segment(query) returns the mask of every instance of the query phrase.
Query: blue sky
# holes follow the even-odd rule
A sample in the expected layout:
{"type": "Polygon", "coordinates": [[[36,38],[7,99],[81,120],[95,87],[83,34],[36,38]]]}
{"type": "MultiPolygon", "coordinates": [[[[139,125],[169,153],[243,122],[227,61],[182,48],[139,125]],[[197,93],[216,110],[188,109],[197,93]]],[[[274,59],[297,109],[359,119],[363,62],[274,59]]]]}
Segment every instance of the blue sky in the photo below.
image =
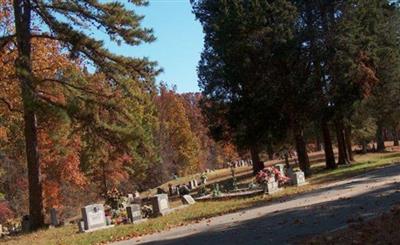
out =
{"type": "Polygon", "coordinates": [[[151,27],[154,31],[154,35],[158,38],[155,42],[134,47],[118,46],[112,43],[108,43],[107,46],[111,51],[128,56],[140,57],[145,56],[158,63],[160,67],[165,71],[157,77],[157,82],[164,81],[170,84],[176,84],[178,92],[190,92],[199,91],[197,83],[197,73],[196,69],[203,46],[203,36],[201,24],[195,18],[191,11],[191,6],[189,0],[150,0],[150,5],[146,7],[135,8],[135,12],[145,15],[142,25],[145,27],[151,27]]]}

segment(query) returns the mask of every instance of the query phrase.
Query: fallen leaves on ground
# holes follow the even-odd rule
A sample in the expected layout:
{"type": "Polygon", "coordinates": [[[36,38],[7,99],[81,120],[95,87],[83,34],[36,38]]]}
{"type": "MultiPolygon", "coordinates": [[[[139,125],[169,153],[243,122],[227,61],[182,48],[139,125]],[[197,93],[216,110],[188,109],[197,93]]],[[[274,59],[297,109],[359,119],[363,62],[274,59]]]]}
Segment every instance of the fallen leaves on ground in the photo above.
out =
{"type": "Polygon", "coordinates": [[[363,220],[361,217],[357,220],[352,220],[361,222],[362,223],[352,224],[348,228],[331,233],[317,236],[305,240],[299,243],[302,244],[322,244],[326,245],[337,244],[379,244],[397,244],[400,240],[400,232],[398,232],[400,225],[400,204],[391,208],[389,212],[382,215],[367,222],[362,222],[363,220]]]}

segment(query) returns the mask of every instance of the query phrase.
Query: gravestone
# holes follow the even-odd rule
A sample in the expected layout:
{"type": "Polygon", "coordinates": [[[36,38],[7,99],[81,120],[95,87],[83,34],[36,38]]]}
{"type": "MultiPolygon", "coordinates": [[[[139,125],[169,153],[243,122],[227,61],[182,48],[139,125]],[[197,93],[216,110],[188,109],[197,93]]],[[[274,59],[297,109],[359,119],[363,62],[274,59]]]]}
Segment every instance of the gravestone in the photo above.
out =
{"type": "Polygon", "coordinates": [[[79,220],[77,224],[78,226],[79,232],[81,233],[85,231],[84,225],[84,221],[83,220],[79,220]]]}
{"type": "Polygon", "coordinates": [[[185,195],[190,193],[190,190],[188,186],[187,185],[183,185],[179,187],[179,195],[185,195]]]}
{"type": "Polygon", "coordinates": [[[51,225],[54,226],[58,226],[59,224],[57,217],[57,213],[55,208],[51,208],[50,211],[50,217],[51,225]]]}
{"type": "Polygon", "coordinates": [[[30,219],[29,215],[24,215],[22,219],[21,226],[22,226],[22,230],[24,233],[29,232],[30,232],[30,219]]]}
{"type": "Polygon", "coordinates": [[[192,180],[188,182],[188,186],[190,190],[194,189],[194,185],[192,180]]]}
{"type": "Polygon", "coordinates": [[[300,171],[297,171],[293,173],[292,181],[293,185],[299,186],[307,184],[305,180],[305,177],[304,172],[300,171]]]}
{"type": "Polygon", "coordinates": [[[134,202],[134,198],[133,194],[128,194],[127,197],[127,202],[128,204],[132,204],[134,202]]]}
{"type": "Polygon", "coordinates": [[[276,168],[278,169],[282,176],[286,176],[285,169],[285,164],[276,164],[275,167],[276,168]]]}
{"type": "Polygon", "coordinates": [[[275,192],[279,191],[279,187],[278,183],[275,178],[276,177],[272,176],[268,179],[268,182],[264,184],[264,193],[271,194],[275,193],[275,192]]]}
{"type": "Polygon", "coordinates": [[[107,226],[104,208],[105,207],[101,204],[91,204],[93,205],[89,205],[82,208],[82,216],[84,223],[84,227],[85,231],[90,231],[90,230],[103,228],[107,226]]]}
{"type": "Polygon", "coordinates": [[[194,179],[193,182],[195,188],[199,187],[198,186],[198,183],[196,179],[194,179]]]}
{"type": "Polygon", "coordinates": [[[126,208],[128,218],[131,223],[135,222],[135,221],[143,219],[142,218],[141,209],[140,205],[136,204],[131,204],[133,205],[128,205],[126,208]]]}
{"type": "Polygon", "coordinates": [[[175,187],[171,184],[168,185],[169,195],[172,196],[176,194],[176,187],[175,187]]]}
{"type": "Polygon", "coordinates": [[[192,189],[198,188],[197,187],[198,185],[197,180],[194,179],[190,181],[189,181],[188,185],[189,183],[189,188],[192,189]]]}
{"type": "Polygon", "coordinates": [[[184,204],[186,204],[190,205],[195,204],[195,201],[191,195],[184,195],[182,198],[183,205],[184,204]]]}
{"type": "Polygon", "coordinates": [[[150,199],[153,209],[153,214],[157,216],[160,215],[164,215],[168,212],[170,208],[169,206],[168,195],[166,194],[159,194],[154,196],[150,199]]]}

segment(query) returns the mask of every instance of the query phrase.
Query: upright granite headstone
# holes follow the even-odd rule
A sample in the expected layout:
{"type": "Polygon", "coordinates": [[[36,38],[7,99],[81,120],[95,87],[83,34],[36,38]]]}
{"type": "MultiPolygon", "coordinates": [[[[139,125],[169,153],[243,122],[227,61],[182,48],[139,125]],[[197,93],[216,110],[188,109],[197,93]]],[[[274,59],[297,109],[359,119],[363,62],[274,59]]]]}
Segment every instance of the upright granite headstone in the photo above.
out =
{"type": "Polygon", "coordinates": [[[30,219],[29,215],[24,215],[22,219],[21,225],[22,227],[22,231],[26,233],[26,232],[30,232],[30,219]]]}
{"type": "Polygon", "coordinates": [[[84,228],[86,231],[90,231],[90,230],[102,228],[107,226],[106,221],[104,206],[101,204],[92,204],[94,205],[89,205],[82,208],[82,216],[84,223],[84,228]]]}
{"type": "Polygon", "coordinates": [[[136,204],[131,204],[133,205],[128,205],[126,208],[127,214],[129,221],[133,223],[134,222],[138,220],[142,219],[141,209],[140,205],[136,204]]]}
{"type": "Polygon", "coordinates": [[[58,226],[59,224],[57,217],[57,213],[55,208],[51,208],[50,211],[50,217],[51,225],[54,226],[58,226]]]}
{"type": "Polygon", "coordinates": [[[182,201],[184,204],[188,204],[190,205],[195,204],[195,201],[191,195],[185,195],[182,197],[182,201]]]}
{"type": "Polygon", "coordinates": [[[170,208],[169,206],[168,195],[166,194],[160,194],[153,196],[151,199],[150,198],[153,209],[153,214],[157,216],[160,215],[164,215],[168,212],[170,208]]]}

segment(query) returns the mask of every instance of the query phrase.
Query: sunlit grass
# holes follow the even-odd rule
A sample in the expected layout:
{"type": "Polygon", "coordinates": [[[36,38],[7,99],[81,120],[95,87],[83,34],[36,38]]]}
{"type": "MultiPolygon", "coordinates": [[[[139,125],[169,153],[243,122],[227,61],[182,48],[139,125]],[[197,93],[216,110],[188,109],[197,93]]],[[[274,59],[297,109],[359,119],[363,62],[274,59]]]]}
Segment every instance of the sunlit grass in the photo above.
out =
{"type": "Polygon", "coordinates": [[[134,237],[139,240],[142,235],[154,233],[195,222],[205,219],[257,206],[267,205],[269,201],[278,199],[279,197],[289,196],[317,189],[319,185],[328,182],[347,178],[400,161],[400,153],[391,153],[369,154],[357,156],[356,162],[351,165],[339,167],[338,169],[329,171],[325,170],[323,163],[317,163],[312,166],[314,174],[309,180],[310,184],[305,186],[297,187],[289,187],[274,195],[265,197],[259,196],[248,198],[235,199],[220,201],[213,201],[197,203],[189,207],[163,217],[152,219],[140,224],[130,225],[123,225],[105,230],[84,234],[77,233],[78,228],[74,225],[67,226],[60,228],[45,230],[34,233],[12,238],[7,240],[3,240],[4,244],[15,245],[56,244],[54,245],[87,244],[97,244],[103,242],[128,239],[134,237]]]}

